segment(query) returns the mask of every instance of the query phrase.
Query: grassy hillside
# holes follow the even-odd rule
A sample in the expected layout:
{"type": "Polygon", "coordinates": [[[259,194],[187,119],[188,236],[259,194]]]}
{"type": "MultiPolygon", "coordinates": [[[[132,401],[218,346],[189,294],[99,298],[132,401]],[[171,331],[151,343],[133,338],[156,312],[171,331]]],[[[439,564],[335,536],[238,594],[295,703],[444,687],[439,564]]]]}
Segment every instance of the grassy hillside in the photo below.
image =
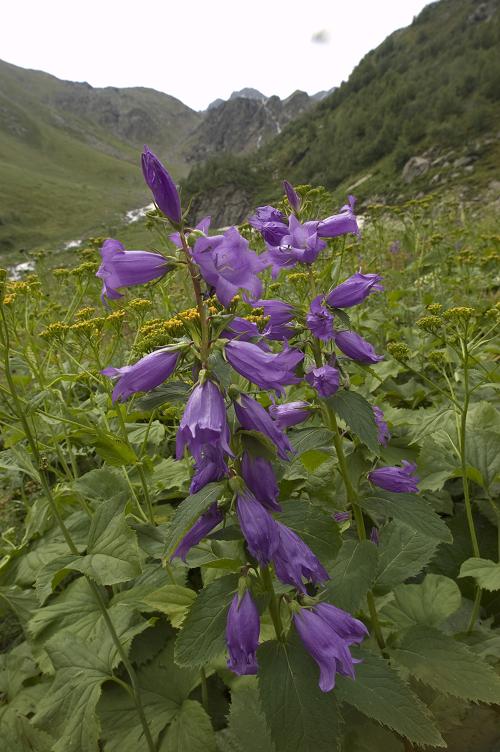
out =
{"type": "MultiPolygon", "coordinates": [[[[500,163],[497,138],[500,125],[500,16],[498,0],[479,3],[474,0],[442,0],[428,5],[409,27],[394,33],[361,61],[347,81],[314,108],[293,122],[260,152],[248,158],[225,157],[194,169],[185,183],[186,190],[195,197],[197,207],[200,192],[226,191],[229,185],[241,194],[241,204],[268,195],[277,177],[287,177],[297,182],[321,183],[331,189],[348,187],[364,177],[356,192],[363,197],[380,193],[397,195],[408,190],[400,172],[408,159],[428,150],[432,161],[448,151],[453,161],[467,152],[477,164],[467,175],[467,180],[482,183],[494,177],[500,163]]],[[[420,191],[419,181],[411,184],[410,191],[420,191]]],[[[432,170],[427,174],[426,183],[437,173],[432,170]]],[[[449,177],[452,181],[461,176],[451,171],[449,177]]]]}

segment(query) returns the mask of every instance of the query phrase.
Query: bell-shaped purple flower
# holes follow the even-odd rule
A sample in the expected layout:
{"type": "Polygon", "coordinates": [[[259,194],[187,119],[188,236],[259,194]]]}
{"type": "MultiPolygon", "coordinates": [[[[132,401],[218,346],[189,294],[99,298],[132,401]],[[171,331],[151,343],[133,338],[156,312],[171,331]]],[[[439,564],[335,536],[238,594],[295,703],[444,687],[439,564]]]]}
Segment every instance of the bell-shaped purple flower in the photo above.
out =
{"type": "Polygon", "coordinates": [[[286,385],[300,383],[300,379],[295,374],[293,370],[304,357],[303,353],[292,349],[286,348],[279,353],[264,352],[257,344],[235,340],[228,343],[225,348],[226,357],[231,366],[241,375],[248,380],[264,389],[273,389],[280,394],[284,394],[286,385]]]}
{"type": "Polygon", "coordinates": [[[312,410],[310,404],[304,401],[296,401],[277,405],[269,406],[269,413],[274,420],[278,428],[282,430],[301,423],[307,420],[312,414],[312,410]]]}
{"type": "MultiPolygon", "coordinates": [[[[196,224],[194,229],[198,230],[206,235],[208,232],[211,222],[211,216],[205,216],[196,224]]],[[[181,237],[179,232],[176,232],[169,235],[169,239],[175,244],[177,248],[181,248],[182,244],[181,237]]],[[[191,233],[190,229],[185,231],[186,237],[191,233]]]]}
{"type": "Polygon", "coordinates": [[[295,532],[280,522],[276,522],[279,533],[279,545],[273,556],[276,575],[283,582],[293,586],[302,592],[306,591],[303,581],[303,578],[316,584],[324,582],[330,579],[329,575],[313,552],[295,532]]]}
{"type": "Polygon", "coordinates": [[[377,527],[372,527],[370,531],[369,540],[373,543],[378,546],[380,541],[379,531],[377,527]]]}
{"type": "Polygon", "coordinates": [[[101,250],[102,262],[96,274],[103,282],[101,298],[118,299],[124,296],[118,290],[125,287],[140,285],[163,276],[172,269],[171,265],[161,254],[138,250],[126,251],[123,245],[117,240],[110,238],[103,243],[101,250]]]}
{"type": "Polygon", "coordinates": [[[385,420],[383,411],[377,406],[373,406],[372,408],[374,415],[377,428],[377,437],[378,441],[382,446],[386,446],[391,437],[387,423],[385,420]]]}
{"type": "Polygon", "coordinates": [[[306,374],[305,379],[318,393],[322,397],[326,398],[334,394],[339,388],[340,375],[338,370],[334,366],[326,365],[311,370],[306,374]]]}
{"type": "Polygon", "coordinates": [[[265,335],[267,339],[279,341],[290,339],[294,332],[293,327],[289,326],[294,317],[295,313],[293,306],[280,300],[274,299],[259,299],[250,304],[255,308],[263,308],[264,316],[269,317],[269,321],[266,327],[265,335]]]}
{"type": "Polygon", "coordinates": [[[235,317],[221,333],[221,337],[229,339],[235,339],[247,341],[253,338],[258,338],[262,336],[256,323],[248,320],[242,317],[235,317]]]}
{"type": "Polygon", "coordinates": [[[268,245],[266,256],[272,266],[272,274],[275,278],[282,268],[292,268],[298,263],[312,264],[318,256],[321,250],[326,247],[326,243],[320,239],[317,233],[318,222],[307,222],[302,225],[293,213],[289,218],[289,224],[288,233],[283,236],[278,246],[268,245]]]}
{"type": "Polygon", "coordinates": [[[254,430],[263,434],[269,438],[277,448],[278,456],[284,460],[288,460],[288,453],[292,453],[293,449],[286,435],[278,428],[276,424],[262,405],[252,398],[245,394],[240,394],[234,404],[236,416],[242,428],[249,431],[254,430]]]}
{"type": "Polygon", "coordinates": [[[241,675],[257,674],[258,666],[256,656],[256,652],[259,642],[260,624],[258,610],[248,590],[247,589],[240,601],[238,594],[234,596],[228,612],[226,626],[226,641],[229,653],[228,668],[236,674],[241,675]]]}
{"type": "Polygon", "coordinates": [[[145,146],[141,158],[142,169],[145,181],[153,194],[156,204],[166,217],[174,224],[180,224],[182,215],[179,195],[175,184],[169,173],[161,162],[149,148],[145,146]]]}
{"type": "Polygon", "coordinates": [[[271,464],[265,457],[252,455],[248,452],[244,452],[241,464],[241,474],[247,486],[258,501],[270,510],[279,512],[283,510],[277,500],[279,491],[273,469],[271,464]]]}
{"type": "Polygon", "coordinates": [[[326,299],[328,304],[333,307],[340,308],[347,308],[358,304],[365,300],[369,295],[377,291],[383,291],[384,288],[378,282],[383,278],[376,274],[364,274],[357,272],[332,290],[328,295],[326,299]]]}
{"type": "Polygon", "coordinates": [[[216,526],[222,522],[224,516],[222,511],[217,506],[217,502],[214,502],[209,508],[197,521],[186,534],[181,541],[172,555],[171,560],[178,557],[185,562],[187,555],[191,548],[199,544],[216,526]]]}
{"type": "Polygon", "coordinates": [[[354,664],[359,662],[352,658],[349,649],[350,644],[359,643],[366,634],[366,630],[359,636],[361,623],[342,610],[333,608],[335,612],[325,611],[324,606],[328,608],[328,604],[319,604],[310,610],[304,608],[294,615],[294,623],[298,633],[306,649],[317,663],[320,669],[320,676],[319,687],[324,692],[330,692],[335,685],[335,676],[337,672],[355,679],[354,664]],[[354,622],[350,631],[349,627],[350,622],[354,622]]]}
{"type": "Polygon", "coordinates": [[[383,360],[383,356],[377,355],[372,345],[361,337],[360,335],[352,331],[347,330],[338,332],[334,335],[335,343],[344,354],[355,361],[366,364],[373,364],[383,360]]]}
{"type": "Polygon", "coordinates": [[[403,467],[391,466],[382,467],[372,471],[368,475],[369,480],[375,485],[387,491],[398,493],[418,493],[418,488],[419,478],[415,475],[416,469],[416,464],[403,460],[401,464],[403,467]]]}
{"type": "Polygon", "coordinates": [[[248,241],[242,237],[235,227],[231,227],[222,236],[202,237],[197,240],[192,251],[192,255],[199,267],[204,280],[213,287],[220,302],[227,307],[240,290],[245,290],[254,297],[259,297],[262,292],[262,283],[257,274],[268,266],[268,262],[249,249],[248,241]]]}
{"type": "Polygon", "coordinates": [[[350,512],[346,511],[338,511],[340,512],[335,512],[332,516],[335,521],[339,524],[341,524],[350,520],[351,516],[350,512]]]}
{"type": "Polygon", "coordinates": [[[279,544],[279,536],[277,524],[266,508],[262,506],[249,489],[245,489],[238,494],[236,506],[239,523],[247,544],[248,550],[256,558],[260,565],[264,566],[269,564],[279,544]]]}
{"type": "Polygon", "coordinates": [[[125,400],[133,394],[140,392],[147,392],[158,386],[171,376],[175,369],[179,358],[179,351],[168,349],[164,349],[148,354],[132,365],[118,368],[112,367],[105,368],[100,372],[104,375],[117,380],[112,396],[113,402],[125,400]]]}
{"type": "Polygon", "coordinates": [[[177,433],[176,444],[176,455],[178,460],[182,457],[186,444],[197,462],[201,460],[203,447],[208,444],[212,444],[232,456],[231,450],[229,446],[229,431],[224,400],[219,388],[213,381],[208,379],[202,383],[195,386],[189,398],[177,433]]]}
{"type": "Polygon", "coordinates": [[[264,240],[272,246],[280,245],[281,239],[288,233],[288,226],[286,222],[286,217],[283,213],[271,206],[263,206],[257,208],[256,213],[249,218],[249,224],[260,232],[264,240]]]}
{"type": "Polygon", "coordinates": [[[283,188],[287,197],[289,203],[294,212],[297,213],[300,211],[301,205],[301,201],[300,197],[295,190],[291,184],[287,180],[283,180],[283,188]]]}
{"type": "Polygon", "coordinates": [[[217,444],[206,444],[201,447],[195,467],[195,471],[190,486],[190,493],[195,494],[210,482],[218,481],[230,474],[227,466],[223,449],[217,444]]]}
{"type": "Polygon", "coordinates": [[[324,296],[320,295],[312,300],[306,319],[307,326],[315,337],[321,340],[326,341],[333,339],[334,333],[333,323],[334,319],[333,315],[324,304],[324,296]]]}
{"type": "Polygon", "coordinates": [[[342,207],[340,213],[329,217],[318,223],[317,230],[318,237],[323,238],[329,238],[338,236],[349,233],[359,234],[359,228],[356,217],[354,213],[355,198],[349,195],[349,204],[342,207]]]}

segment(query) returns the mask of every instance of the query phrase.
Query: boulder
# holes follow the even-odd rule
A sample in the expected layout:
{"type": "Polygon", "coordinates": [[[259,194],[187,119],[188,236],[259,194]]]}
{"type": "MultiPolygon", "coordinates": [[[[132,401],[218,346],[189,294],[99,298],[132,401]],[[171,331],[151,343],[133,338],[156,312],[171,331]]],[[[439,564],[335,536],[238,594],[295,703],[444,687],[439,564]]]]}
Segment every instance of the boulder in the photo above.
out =
{"type": "Polygon", "coordinates": [[[430,169],[430,160],[421,156],[413,156],[405,163],[402,173],[402,177],[405,183],[410,183],[415,179],[425,174],[430,169]]]}

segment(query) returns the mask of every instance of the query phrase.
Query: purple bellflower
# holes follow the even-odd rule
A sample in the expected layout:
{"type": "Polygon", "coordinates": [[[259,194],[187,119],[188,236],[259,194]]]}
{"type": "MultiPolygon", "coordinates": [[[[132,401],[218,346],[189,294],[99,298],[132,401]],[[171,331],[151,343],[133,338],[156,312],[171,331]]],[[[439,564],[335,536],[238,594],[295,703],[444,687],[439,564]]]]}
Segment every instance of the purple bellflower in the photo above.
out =
{"type": "Polygon", "coordinates": [[[271,464],[265,457],[252,455],[248,452],[244,452],[241,464],[241,474],[247,486],[258,501],[270,510],[279,512],[283,510],[277,500],[279,491],[273,469],[271,464]]]}
{"type": "MultiPolygon", "coordinates": [[[[194,229],[198,230],[206,235],[209,229],[211,222],[211,216],[205,216],[196,224],[194,229]]],[[[175,244],[177,248],[181,248],[182,244],[181,237],[179,232],[176,232],[169,235],[169,239],[175,244]]],[[[186,236],[190,234],[189,230],[185,232],[186,236]]]]}
{"type": "Polygon", "coordinates": [[[356,217],[354,213],[355,198],[349,195],[349,204],[342,207],[340,213],[329,217],[317,223],[317,233],[319,238],[330,238],[349,233],[359,234],[359,229],[356,217]]]}
{"type": "Polygon", "coordinates": [[[264,389],[273,389],[279,394],[285,394],[284,386],[300,383],[301,379],[296,376],[293,370],[304,357],[303,353],[286,347],[279,353],[264,352],[258,345],[248,342],[233,340],[226,345],[225,351],[228,362],[240,375],[264,389]]]}
{"type": "Polygon", "coordinates": [[[403,460],[401,464],[402,468],[395,466],[388,466],[379,468],[370,472],[368,475],[369,480],[375,485],[387,491],[398,493],[418,493],[418,488],[419,478],[415,475],[416,469],[416,464],[403,460]]]}
{"type": "Polygon", "coordinates": [[[228,454],[233,455],[229,446],[229,434],[224,399],[217,385],[212,380],[207,380],[195,386],[189,398],[177,432],[176,445],[176,453],[177,459],[182,458],[186,444],[197,462],[201,460],[203,447],[207,444],[213,444],[228,454]]]}
{"type": "Polygon", "coordinates": [[[279,341],[286,340],[293,336],[294,330],[289,325],[295,315],[293,306],[280,300],[274,299],[259,299],[250,304],[255,308],[262,308],[265,316],[269,318],[265,333],[267,339],[279,341]]]}
{"type": "Polygon", "coordinates": [[[279,544],[279,534],[277,524],[273,518],[263,505],[259,503],[249,489],[245,489],[237,495],[236,507],[239,523],[247,544],[248,550],[258,561],[261,566],[265,566],[269,564],[279,544]]]}
{"type": "Polygon", "coordinates": [[[105,297],[112,299],[118,299],[124,296],[117,290],[124,287],[140,285],[163,276],[172,269],[171,265],[161,254],[137,250],[127,251],[122,244],[117,240],[110,238],[104,242],[100,251],[102,260],[96,276],[104,281],[101,296],[103,303],[105,297]]]}
{"type": "Polygon", "coordinates": [[[380,541],[379,531],[377,527],[376,528],[375,526],[371,528],[370,533],[369,540],[373,543],[378,546],[380,541]]]}
{"type": "Polygon", "coordinates": [[[341,524],[350,520],[351,516],[350,512],[346,511],[338,511],[340,512],[335,512],[332,516],[335,521],[339,524],[341,524]]]}
{"type": "Polygon", "coordinates": [[[263,434],[269,438],[277,448],[277,452],[279,457],[284,460],[288,460],[288,454],[294,451],[286,435],[278,428],[276,424],[262,405],[252,398],[245,394],[240,394],[234,404],[236,416],[242,428],[246,430],[254,430],[263,434]]]}
{"type": "Polygon", "coordinates": [[[317,584],[327,581],[330,577],[320,562],[311,550],[298,535],[284,524],[276,522],[279,533],[279,544],[273,558],[276,575],[283,582],[291,585],[302,592],[306,592],[303,582],[303,578],[317,584]]]}
{"type": "Polygon", "coordinates": [[[363,274],[357,272],[332,290],[327,297],[327,301],[330,306],[338,308],[348,308],[363,302],[369,295],[377,291],[383,291],[384,288],[378,282],[383,278],[376,274],[363,274]]]}
{"type": "Polygon", "coordinates": [[[282,239],[288,232],[288,226],[286,222],[286,217],[283,213],[271,206],[263,206],[257,208],[256,213],[249,218],[249,223],[252,227],[260,232],[264,240],[272,246],[276,246],[280,244],[282,239]]]}
{"type": "Polygon", "coordinates": [[[185,562],[188,554],[191,548],[199,544],[216,526],[222,522],[224,516],[222,511],[218,509],[216,501],[209,508],[197,521],[186,534],[181,541],[172,555],[171,560],[178,557],[185,562]]]}
{"type": "Polygon", "coordinates": [[[358,334],[350,330],[342,331],[336,333],[334,338],[336,344],[343,353],[351,359],[364,364],[374,364],[384,359],[383,356],[377,354],[371,344],[365,340],[358,334]]]}
{"type": "Polygon", "coordinates": [[[297,193],[293,187],[288,181],[284,180],[283,183],[283,188],[287,197],[289,203],[294,212],[297,213],[300,211],[301,205],[301,201],[300,197],[297,193]]]}
{"type": "Polygon", "coordinates": [[[158,386],[171,376],[175,369],[179,358],[179,352],[171,349],[162,349],[148,354],[132,365],[118,368],[112,367],[105,368],[100,372],[104,375],[117,380],[112,396],[113,402],[125,400],[133,394],[140,392],[147,392],[158,386]]]}
{"type": "Polygon", "coordinates": [[[169,173],[161,162],[149,149],[146,145],[141,157],[142,169],[145,181],[153,194],[156,203],[165,216],[174,224],[179,225],[182,219],[182,215],[179,195],[175,184],[169,173]]]}
{"type": "Polygon", "coordinates": [[[278,405],[271,405],[269,408],[269,413],[274,420],[278,428],[282,430],[301,423],[307,420],[312,414],[312,410],[310,404],[304,401],[295,401],[293,402],[285,403],[278,405]]]}
{"type": "Polygon", "coordinates": [[[229,470],[226,463],[223,449],[217,444],[204,444],[199,451],[194,474],[190,486],[190,493],[195,494],[209,483],[220,480],[229,474],[229,470]]]}
{"type": "Polygon", "coordinates": [[[320,295],[312,300],[306,319],[307,326],[315,337],[321,340],[326,341],[333,339],[334,333],[333,323],[334,319],[333,315],[324,304],[324,296],[320,295]]]}
{"type": "Polygon", "coordinates": [[[293,213],[289,218],[289,224],[288,233],[283,236],[278,247],[268,244],[266,256],[272,266],[272,276],[276,277],[282,268],[292,268],[298,263],[312,264],[318,256],[321,250],[326,247],[326,243],[317,236],[317,222],[307,222],[302,225],[293,213]]]}
{"type": "Polygon", "coordinates": [[[328,604],[319,604],[310,610],[304,608],[294,615],[294,623],[298,633],[305,647],[320,668],[320,676],[319,687],[324,692],[329,692],[334,688],[336,672],[355,679],[354,664],[359,662],[351,657],[349,645],[361,642],[368,632],[363,624],[344,611],[328,604]]]}
{"type": "Polygon", "coordinates": [[[383,411],[377,406],[373,406],[372,408],[374,415],[375,421],[377,428],[377,437],[379,444],[386,447],[391,437],[388,427],[387,423],[385,420],[383,411]]]}
{"type": "Polygon", "coordinates": [[[258,669],[256,654],[259,640],[260,624],[258,610],[248,590],[247,589],[240,601],[237,593],[234,597],[228,612],[226,626],[226,642],[228,647],[229,657],[227,665],[230,670],[239,675],[245,675],[256,674],[258,669]]]}
{"type": "Polygon", "coordinates": [[[220,302],[227,307],[242,288],[255,297],[259,297],[262,292],[262,283],[257,274],[267,267],[269,263],[249,248],[248,241],[242,237],[235,227],[231,227],[222,236],[204,237],[198,238],[192,251],[192,256],[199,267],[204,280],[213,287],[220,302]]]}
{"type": "Polygon", "coordinates": [[[262,335],[256,323],[248,320],[242,317],[234,317],[227,327],[221,334],[221,337],[229,339],[235,339],[247,341],[253,338],[260,338],[262,335]]]}
{"type": "Polygon", "coordinates": [[[338,370],[334,367],[329,365],[325,365],[311,370],[305,376],[306,381],[317,391],[320,396],[325,398],[331,396],[338,390],[340,375],[338,370]]]}

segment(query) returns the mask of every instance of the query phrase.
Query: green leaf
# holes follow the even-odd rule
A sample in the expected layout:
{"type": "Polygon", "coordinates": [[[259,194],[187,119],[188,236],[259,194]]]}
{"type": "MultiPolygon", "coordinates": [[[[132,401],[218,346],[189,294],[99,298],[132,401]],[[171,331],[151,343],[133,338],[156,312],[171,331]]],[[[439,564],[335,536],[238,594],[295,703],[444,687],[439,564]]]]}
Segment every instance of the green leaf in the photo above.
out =
{"type": "Polygon", "coordinates": [[[388,590],[403,582],[408,578],[416,575],[427,565],[433,556],[438,545],[438,541],[412,529],[408,525],[396,521],[392,521],[381,529],[380,536],[378,569],[375,585],[378,589],[388,590]]]}
{"type": "Polygon", "coordinates": [[[438,441],[435,435],[433,436],[428,436],[424,439],[419,456],[419,475],[421,479],[419,485],[421,490],[437,491],[443,488],[444,484],[448,479],[460,474],[460,461],[450,448],[449,441],[438,441]]]}
{"type": "Polygon", "coordinates": [[[100,729],[95,709],[100,696],[102,683],[112,677],[109,665],[92,649],[73,635],[65,634],[46,644],[45,648],[56,671],[55,678],[48,693],[42,698],[32,723],[48,730],[57,738],[57,742],[53,748],[54,752],[96,752],[100,729]]]}
{"type": "Polygon", "coordinates": [[[326,587],[328,599],[341,608],[350,612],[358,611],[363,598],[371,587],[376,575],[378,552],[377,548],[371,541],[362,541],[346,540],[343,544],[337,557],[332,572],[332,578],[326,587]]]}
{"type": "Polygon", "coordinates": [[[390,651],[393,659],[403,666],[418,680],[440,692],[469,700],[500,704],[500,679],[493,669],[463,644],[436,629],[423,626],[415,626],[405,632],[399,647],[390,651]]]}
{"type": "Polygon", "coordinates": [[[472,577],[476,580],[480,588],[492,591],[496,590],[500,590],[500,564],[488,559],[473,557],[466,560],[462,565],[460,569],[459,578],[472,577]]]}
{"type": "Polygon", "coordinates": [[[468,432],[468,436],[466,444],[466,454],[468,463],[478,470],[479,474],[477,481],[483,488],[488,489],[493,484],[500,474],[500,437],[497,432],[492,431],[478,430],[477,427],[474,431],[468,432]]]}
{"type": "Polygon", "coordinates": [[[181,666],[200,666],[221,655],[225,649],[225,631],[227,611],[238,585],[238,578],[235,574],[219,578],[200,591],[185,620],[184,625],[177,638],[175,649],[175,660],[181,666]]]}
{"type": "Polygon", "coordinates": [[[182,538],[203,512],[205,512],[212,503],[221,498],[225,488],[225,483],[210,483],[197,493],[188,497],[177,507],[166,537],[166,557],[168,558],[174,551],[182,538]]]}
{"type": "Polygon", "coordinates": [[[91,431],[86,429],[77,431],[73,436],[85,444],[89,444],[95,447],[97,453],[103,460],[111,465],[119,466],[134,465],[137,461],[137,456],[133,449],[126,443],[114,435],[99,430],[91,431]]]}
{"type": "Polygon", "coordinates": [[[172,457],[167,457],[156,464],[150,477],[150,483],[156,494],[160,495],[162,499],[177,498],[188,493],[189,485],[191,477],[191,466],[189,461],[185,460],[176,460],[172,457]]]}
{"type": "Polygon", "coordinates": [[[353,706],[367,716],[386,726],[402,736],[419,745],[446,746],[427,708],[402,680],[395,671],[391,669],[384,659],[360,651],[363,661],[356,666],[356,680],[338,675],[335,692],[338,700],[353,706]]]}
{"type": "Polygon", "coordinates": [[[360,500],[361,505],[375,521],[378,516],[389,517],[404,523],[414,530],[439,541],[452,542],[452,537],[449,529],[446,524],[424,499],[414,494],[396,493],[385,492],[383,496],[372,496],[360,500]]]}
{"type": "Polygon", "coordinates": [[[326,567],[333,562],[342,542],[338,526],[333,520],[331,516],[319,508],[314,506],[306,501],[293,501],[283,502],[283,512],[278,515],[277,519],[297,533],[319,558],[326,567]]]}
{"type": "Polygon", "coordinates": [[[336,692],[322,693],[318,688],[319,670],[316,664],[298,641],[295,639],[286,644],[273,641],[264,643],[258,651],[259,672],[258,676],[261,704],[277,752],[316,752],[323,750],[334,752],[340,748],[341,722],[337,701],[336,692]]]}
{"type": "Polygon", "coordinates": [[[81,476],[73,482],[74,489],[86,499],[92,502],[98,500],[107,501],[118,497],[124,506],[130,495],[130,489],[122,472],[115,468],[109,467],[103,467],[88,472],[81,476]]]}
{"type": "Polygon", "coordinates": [[[271,740],[261,705],[256,677],[240,677],[231,687],[231,704],[227,728],[224,736],[234,750],[240,752],[247,752],[251,750],[258,750],[258,752],[275,752],[275,747],[271,740]]]}
{"type": "Polygon", "coordinates": [[[23,590],[16,586],[5,586],[0,588],[0,607],[5,604],[8,608],[14,612],[22,625],[26,625],[29,620],[37,608],[38,604],[33,590],[23,590]]]}
{"type": "Polygon", "coordinates": [[[309,427],[290,432],[290,441],[298,456],[311,450],[326,449],[331,450],[333,439],[333,433],[327,429],[319,427],[309,427]]]}
{"type": "Polygon", "coordinates": [[[380,454],[380,445],[377,438],[378,434],[375,418],[372,407],[368,401],[359,393],[344,389],[339,391],[327,400],[328,404],[341,419],[345,422],[367,447],[377,454],[380,454]]]}
{"type": "Polygon", "coordinates": [[[379,752],[381,749],[384,752],[405,752],[403,741],[395,736],[392,732],[378,723],[369,719],[353,707],[343,704],[342,711],[345,723],[344,730],[344,735],[342,743],[342,752],[379,752]]]}
{"type": "Polygon", "coordinates": [[[160,611],[168,616],[173,627],[180,628],[184,620],[186,615],[196,598],[196,594],[192,589],[173,584],[167,584],[161,588],[145,596],[143,600],[147,607],[160,611]]]}
{"type": "Polygon", "coordinates": [[[51,752],[54,748],[55,739],[46,732],[36,728],[30,722],[25,716],[19,714],[13,709],[7,706],[6,711],[0,718],[0,722],[2,733],[2,742],[3,748],[9,752],[51,752]]]}
{"type": "Polygon", "coordinates": [[[216,743],[214,731],[209,717],[200,703],[194,700],[185,700],[169,727],[158,752],[216,752],[216,743]]]}
{"type": "Polygon", "coordinates": [[[394,599],[382,608],[381,614],[402,628],[406,628],[418,624],[422,624],[430,626],[438,626],[459,609],[461,604],[461,593],[456,583],[451,579],[441,575],[427,574],[422,583],[414,584],[399,585],[393,590],[394,599]]]}
{"type": "Polygon", "coordinates": [[[176,381],[170,381],[152,390],[145,395],[136,400],[135,405],[137,409],[147,411],[152,410],[167,403],[178,404],[184,404],[189,394],[190,389],[189,385],[184,382],[176,381]]]}

